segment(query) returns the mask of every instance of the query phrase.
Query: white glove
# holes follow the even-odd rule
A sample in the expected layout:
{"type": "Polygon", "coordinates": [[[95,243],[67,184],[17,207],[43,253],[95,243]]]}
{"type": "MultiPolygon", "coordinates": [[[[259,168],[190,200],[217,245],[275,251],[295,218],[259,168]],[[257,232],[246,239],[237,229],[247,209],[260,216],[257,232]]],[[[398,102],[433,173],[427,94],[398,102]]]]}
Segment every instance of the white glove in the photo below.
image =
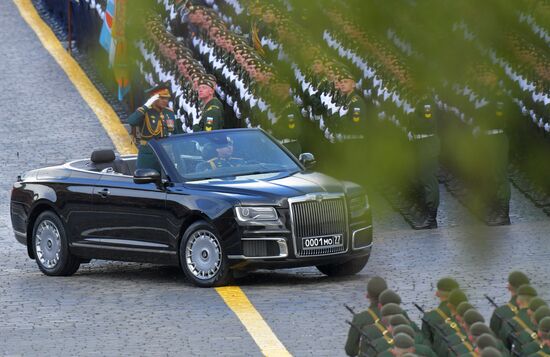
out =
{"type": "Polygon", "coordinates": [[[160,98],[159,94],[155,94],[145,102],[144,106],[148,107],[146,108],[151,108],[154,102],[160,98]]]}

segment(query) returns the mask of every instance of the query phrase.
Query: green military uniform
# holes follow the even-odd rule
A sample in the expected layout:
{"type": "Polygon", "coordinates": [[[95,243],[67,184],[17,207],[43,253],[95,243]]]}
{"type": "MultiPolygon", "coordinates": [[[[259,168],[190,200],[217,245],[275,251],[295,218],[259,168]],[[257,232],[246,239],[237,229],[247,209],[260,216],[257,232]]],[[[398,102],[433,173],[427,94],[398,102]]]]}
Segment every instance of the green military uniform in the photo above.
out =
{"type": "Polygon", "coordinates": [[[436,131],[436,118],[434,117],[433,106],[431,102],[427,100],[421,100],[416,107],[415,112],[410,118],[408,126],[409,131],[408,135],[412,146],[414,161],[415,162],[413,179],[416,184],[416,191],[421,209],[420,216],[420,220],[413,225],[417,229],[434,228],[438,227],[436,217],[439,204],[439,183],[437,177],[440,143],[436,131]]]}
{"type": "Polygon", "coordinates": [[[530,356],[532,355],[537,356],[537,354],[536,353],[542,350],[543,352],[548,353],[550,354],[550,347],[546,346],[545,346],[539,341],[533,341],[523,346],[520,351],[522,356],[530,356]]]}
{"type": "Polygon", "coordinates": [[[288,101],[278,113],[276,122],[272,128],[274,136],[280,140],[283,145],[297,157],[302,153],[301,139],[303,128],[303,119],[300,111],[294,102],[288,101]]]}
{"type": "MultiPolygon", "coordinates": [[[[512,318],[507,321],[511,322],[504,324],[500,331],[500,335],[499,336],[503,341],[507,341],[512,334],[517,337],[519,332],[526,331],[529,335],[536,336],[536,328],[530,319],[527,312],[527,308],[519,309],[517,314],[512,318]]],[[[520,344],[528,341],[518,341],[520,344]]]]}
{"type": "Polygon", "coordinates": [[[423,316],[422,321],[421,329],[424,336],[426,340],[433,344],[434,340],[434,336],[439,333],[435,326],[439,326],[445,322],[445,318],[446,319],[450,317],[451,313],[445,302],[441,302],[437,309],[428,312],[423,316]]]}
{"type": "MultiPolygon", "coordinates": [[[[150,139],[158,139],[170,136],[170,135],[183,133],[182,124],[180,120],[176,118],[174,113],[170,108],[165,108],[160,111],[153,107],[149,108],[144,105],[138,109],[128,117],[128,123],[133,126],[139,128],[141,133],[139,144],[139,148],[136,168],[153,168],[160,172],[161,167],[155,155],[152,150],[147,144],[150,139]]],[[[170,96],[168,89],[161,85],[147,91],[150,94],[156,94],[160,93],[162,97],[170,96]]]]}
{"type": "Polygon", "coordinates": [[[503,322],[512,318],[515,316],[518,310],[517,305],[513,297],[508,303],[495,309],[491,317],[490,322],[490,327],[494,332],[497,336],[500,335],[500,331],[503,326],[503,322]]]}
{"type": "MultiPolygon", "coordinates": [[[[368,326],[380,320],[380,312],[376,305],[372,306],[368,308],[368,309],[359,313],[354,315],[352,323],[363,330],[368,326]]],[[[355,356],[359,353],[360,349],[360,345],[361,335],[354,327],[351,327],[348,333],[348,337],[345,346],[345,350],[348,356],[355,356]]]]}
{"type": "Polygon", "coordinates": [[[200,122],[193,127],[193,131],[210,131],[214,130],[223,129],[224,125],[223,114],[223,105],[220,100],[215,97],[213,97],[209,102],[204,105],[201,117],[200,122]]]}
{"type": "Polygon", "coordinates": [[[354,92],[342,98],[343,106],[348,109],[344,117],[338,119],[337,132],[343,134],[344,136],[365,134],[367,117],[367,106],[365,100],[355,92],[354,92]]]}
{"type": "Polygon", "coordinates": [[[546,346],[545,345],[542,349],[530,355],[526,355],[524,356],[533,357],[550,357],[550,347],[546,346]]]}
{"type": "Polygon", "coordinates": [[[197,167],[197,171],[201,171],[214,170],[221,168],[234,167],[240,166],[244,164],[244,160],[239,158],[235,158],[231,157],[226,159],[217,157],[211,159],[206,162],[198,164],[197,167]]]}
{"type": "Polygon", "coordinates": [[[482,110],[478,119],[480,134],[481,154],[485,155],[486,168],[485,168],[486,174],[481,186],[484,190],[480,193],[485,195],[484,199],[487,210],[487,215],[486,220],[489,225],[495,225],[510,224],[509,215],[509,204],[511,193],[507,170],[508,166],[509,142],[508,138],[505,132],[506,121],[506,114],[502,97],[498,97],[482,110]]]}

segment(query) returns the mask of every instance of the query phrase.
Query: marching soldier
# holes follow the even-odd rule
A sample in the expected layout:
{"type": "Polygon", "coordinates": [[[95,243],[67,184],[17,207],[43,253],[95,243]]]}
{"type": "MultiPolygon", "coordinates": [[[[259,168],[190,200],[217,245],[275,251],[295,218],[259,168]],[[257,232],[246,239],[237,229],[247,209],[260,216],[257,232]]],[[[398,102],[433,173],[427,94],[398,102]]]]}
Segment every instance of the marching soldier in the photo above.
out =
{"type": "Polygon", "coordinates": [[[446,302],[451,291],[459,288],[459,284],[452,278],[442,278],[437,283],[437,290],[435,294],[440,300],[439,306],[433,310],[425,313],[422,319],[422,332],[426,340],[433,344],[434,340],[434,336],[437,332],[434,327],[446,322],[444,321],[451,316],[451,313],[446,303],[446,302]]]}
{"type": "MultiPolygon", "coordinates": [[[[378,299],[380,294],[387,289],[387,284],[383,278],[375,276],[376,277],[371,278],[367,284],[367,292],[366,296],[370,303],[369,308],[355,315],[352,322],[357,326],[362,329],[367,326],[372,324],[380,319],[379,301],[378,299]]],[[[348,356],[355,356],[359,353],[360,341],[360,336],[359,331],[352,327],[350,328],[345,346],[345,351],[348,356]]]]}
{"type": "Polygon", "coordinates": [[[518,310],[516,300],[517,290],[520,286],[525,284],[529,284],[530,280],[524,273],[518,271],[514,271],[509,274],[508,279],[508,284],[507,288],[510,292],[511,296],[510,301],[506,304],[497,308],[493,313],[490,320],[490,326],[494,333],[498,336],[500,335],[500,331],[503,325],[504,320],[510,319],[516,314],[518,310]]]}
{"type": "Polygon", "coordinates": [[[540,322],[538,328],[537,334],[538,340],[531,343],[526,346],[522,349],[522,355],[532,357],[546,356],[550,356],[550,317],[544,317],[540,322]]]}
{"type": "Polygon", "coordinates": [[[199,122],[193,128],[194,131],[209,131],[223,129],[224,125],[223,114],[223,105],[219,99],[215,95],[215,89],[216,85],[215,80],[212,76],[202,76],[198,82],[198,88],[199,98],[203,104],[202,114],[199,122]]]}
{"type": "Polygon", "coordinates": [[[516,304],[517,302],[518,309],[517,314],[508,320],[510,323],[503,324],[499,333],[499,337],[506,342],[509,348],[512,344],[510,338],[512,334],[525,330],[529,331],[531,335],[536,328],[528,315],[528,306],[532,299],[538,295],[536,290],[531,286],[526,284],[519,287],[517,291],[516,304]]]}
{"type": "Polygon", "coordinates": [[[153,168],[160,172],[161,168],[152,150],[147,144],[149,140],[163,138],[175,134],[183,133],[181,121],[175,117],[174,113],[168,106],[171,95],[167,85],[162,84],[145,91],[149,98],[144,105],[140,107],[132,114],[128,118],[128,123],[134,127],[137,127],[141,133],[136,168],[153,168]]]}

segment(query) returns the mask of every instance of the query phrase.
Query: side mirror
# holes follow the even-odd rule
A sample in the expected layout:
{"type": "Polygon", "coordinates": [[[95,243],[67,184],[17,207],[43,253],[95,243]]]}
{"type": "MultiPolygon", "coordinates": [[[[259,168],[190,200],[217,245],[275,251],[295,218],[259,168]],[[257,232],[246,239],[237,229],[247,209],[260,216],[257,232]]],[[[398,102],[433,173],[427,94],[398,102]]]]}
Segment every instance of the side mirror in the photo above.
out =
{"type": "Polygon", "coordinates": [[[302,165],[307,168],[309,168],[313,167],[316,163],[316,161],[314,155],[311,153],[303,153],[299,155],[299,160],[302,165]]]}
{"type": "Polygon", "coordinates": [[[133,178],[134,183],[139,184],[155,183],[160,184],[161,182],[161,176],[159,172],[157,170],[148,168],[142,168],[144,169],[139,169],[135,170],[133,178]]]}

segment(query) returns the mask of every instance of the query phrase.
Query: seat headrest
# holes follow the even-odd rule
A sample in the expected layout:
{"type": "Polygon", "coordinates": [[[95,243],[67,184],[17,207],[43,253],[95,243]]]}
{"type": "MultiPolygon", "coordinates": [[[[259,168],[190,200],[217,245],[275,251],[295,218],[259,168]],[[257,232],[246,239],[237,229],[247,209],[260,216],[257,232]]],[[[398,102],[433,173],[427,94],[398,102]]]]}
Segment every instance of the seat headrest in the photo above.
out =
{"type": "Polygon", "coordinates": [[[113,150],[111,149],[106,149],[102,150],[94,150],[91,156],[91,161],[96,164],[100,163],[104,163],[111,162],[116,159],[115,158],[115,154],[113,150]]]}

